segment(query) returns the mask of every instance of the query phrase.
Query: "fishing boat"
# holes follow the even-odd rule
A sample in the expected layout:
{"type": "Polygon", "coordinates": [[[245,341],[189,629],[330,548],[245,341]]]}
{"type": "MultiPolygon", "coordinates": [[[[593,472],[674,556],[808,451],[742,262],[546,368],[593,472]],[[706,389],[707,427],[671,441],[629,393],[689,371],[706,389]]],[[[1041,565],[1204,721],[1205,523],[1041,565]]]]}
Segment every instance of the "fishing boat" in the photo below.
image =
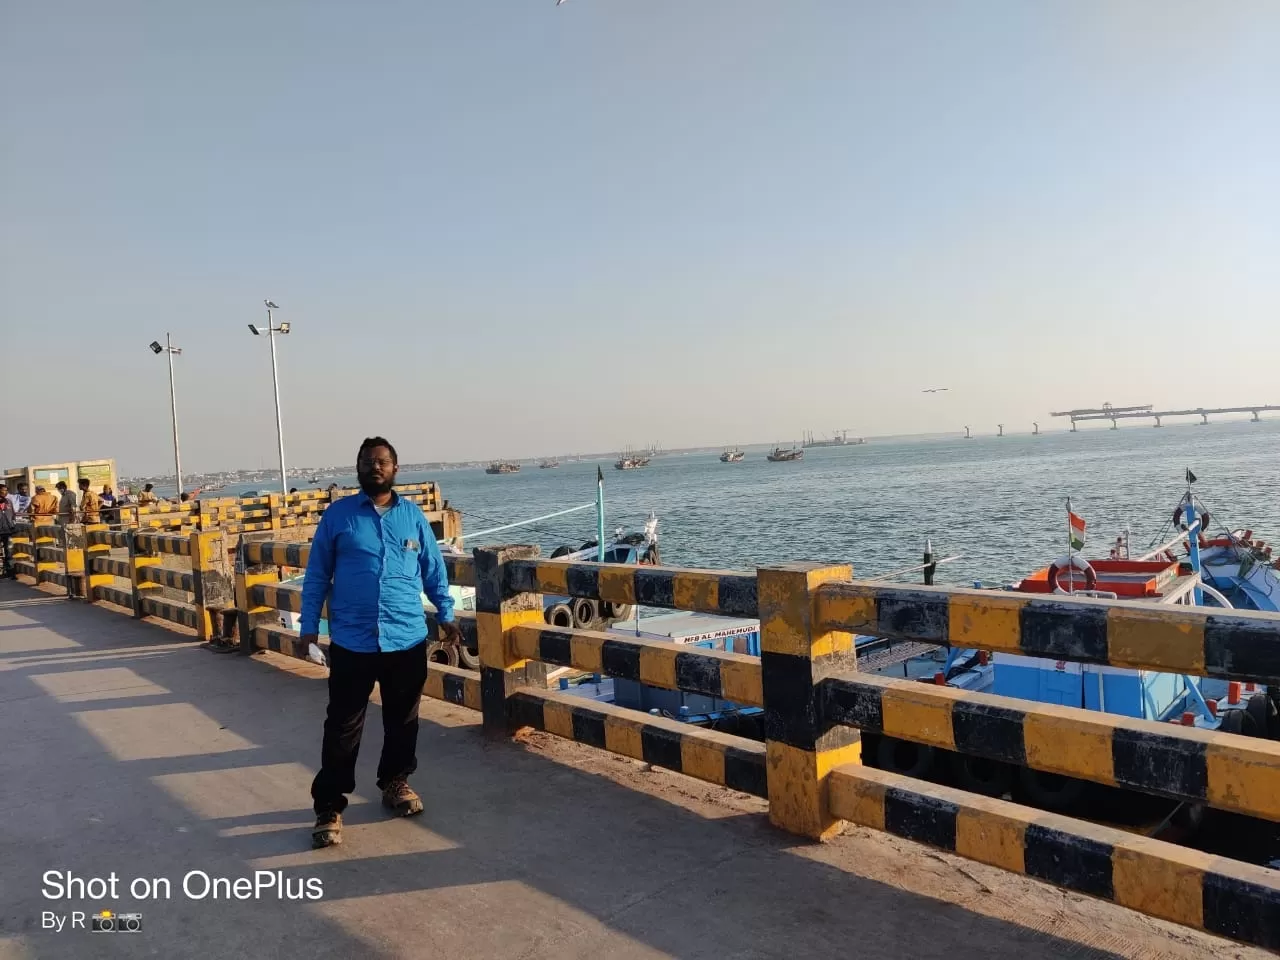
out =
{"type": "Polygon", "coordinates": [[[789,449],[785,449],[779,446],[774,448],[772,452],[767,455],[768,462],[783,462],[798,461],[803,459],[803,448],[797,448],[793,446],[789,449]]]}
{"type": "Polygon", "coordinates": [[[648,466],[650,462],[650,457],[635,453],[629,446],[620,456],[614,465],[616,470],[629,470],[642,468],[648,466]]]}
{"type": "Polygon", "coordinates": [[[549,459],[539,462],[539,469],[550,469],[557,468],[560,464],[558,460],[552,459],[549,459]]]}
{"type": "Polygon", "coordinates": [[[512,462],[504,462],[496,461],[489,464],[485,471],[488,474],[510,474],[520,472],[520,464],[512,462]]]}
{"type": "Polygon", "coordinates": [[[725,463],[735,463],[740,462],[745,458],[745,453],[741,450],[737,448],[723,451],[720,457],[720,462],[725,463]]]}

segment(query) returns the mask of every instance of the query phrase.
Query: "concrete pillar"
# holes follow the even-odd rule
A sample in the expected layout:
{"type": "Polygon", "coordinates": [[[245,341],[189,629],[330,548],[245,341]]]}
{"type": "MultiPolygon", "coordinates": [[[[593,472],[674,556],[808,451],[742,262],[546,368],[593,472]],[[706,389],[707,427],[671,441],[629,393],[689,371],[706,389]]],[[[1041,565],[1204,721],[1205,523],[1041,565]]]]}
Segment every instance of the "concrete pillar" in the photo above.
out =
{"type": "Polygon", "coordinates": [[[270,516],[271,531],[279,531],[282,527],[281,519],[282,520],[284,505],[284,495],[277,493],[273,493],[268,496],[270,516]]]}
{"type": "Polygon", "coordinates": [[[60,564],[55,561],[40,558],[40,549],[45,548],[57,548],[59,541],[58,526],[46,520],[42,520],[38,525],[33,523],[32,531],[33,543],[33,562],[36,566],[34,575],[37,585],[47,578],[42,578],[41,573],[58,570],[60,564]]]}
{"type": "Polygon", "coordinates": [[[192,533],[190,538],[193,594],[199,620],[197,631],[201,640],[208,641],[221,637],[221,621],[222,611],[234,607],[234,585],[226,570],[224,542],[221,530],[203,530],[192,533]]]}
{"type": "MultiPolygon", "coordinates": [[[[235,563],[234,590],[235,608],[237,612],[237,634],[240,654],[250,655],[255,652],[253,628],[260,625],[275,625],[280,614],[274,608],[254,605],[250,599],[251,588],[259,584],[276,584],[279,580],[279,570],[275,564],[248,564],[245,560],[243,551],[238,550],[235,563]]],[[[278,521],[278,512],[273,505],[272,522],[278,521]]]]}
{"type": "Polygon", "coordinates": [[[10,563],[16,573],[16,563],[29,564],[33,577],[35,572],[34,527],[28,523],[19,523],[18,528],[11,541],[10,563]]]}
{"type": "MultiPolygon", "coordinates": [[[[507,633],[515,626],[543,622],[542,596],[537,593],[512,591],[508,587],[507,563],[512,560],[537,558],[541,552],[538,546],[479,547],[473,552],[476,581],[476,616],[478,653],[480,658],[482,725],[486,736],[503,737],[516,731],[510,721],[508,698],[517,688],[530,682],[529,662],[513,655],[507,633]]],[[[534,674],[546,674],[535,665],[534,674]]]]}
{"type": "Polygon", "coordinates": [[[93,567],[93,559],[98,558],[109,558],[111,548],[109,544],[93,542],[95,534],[109,532],[110,526],[104,523],[86,525],[85,530],[86,543],[84,564],[85,570],[86,596],[91,602],[95,600],[95,588],[101,586],[113,586],[115,577],[108,573],[95,573],[93,567]]]}
{"type": "Polygon", "coordinates": [[[821,630],[816,621],[814,600],[817,588],[826,582],[850,580],[853,569],[848,565],[829,566],[815,563],[794,563],[757,570],[757,586],[761,631],[761,663],[765,721],[766,755],[770,821],[787,831],[820,840],[837,833],[841,822],[830,813],[826,780],[832,768],[861,760],[860,734],[856,728],[829,725],[821,720],[816,695],[818,682],[834,672],[857,669],[852,633],[821,630]]]}
{"type": "Polygon", "coordinates": [[[59,543],[63,552],[63,571],[66,578],[67,597],[89,598],[86,592],[86,570],[85,557],[86,537],[84,524],[75,523],[58,526],[59,543]]]}
{"type": "Polygon", "coordinates": [[[131,589],[133,600],[133,612],[135,618],[141,618],[145,616],[142,606],[142,598],[149,593],[158,589],[158,585],[140,579],[141,568],[159,565],[162,559],[151,550],[140,546],[138,542],[138,533],[149,529],[145,527],[138,527],[128,531],[128,543],[131,589]]]}

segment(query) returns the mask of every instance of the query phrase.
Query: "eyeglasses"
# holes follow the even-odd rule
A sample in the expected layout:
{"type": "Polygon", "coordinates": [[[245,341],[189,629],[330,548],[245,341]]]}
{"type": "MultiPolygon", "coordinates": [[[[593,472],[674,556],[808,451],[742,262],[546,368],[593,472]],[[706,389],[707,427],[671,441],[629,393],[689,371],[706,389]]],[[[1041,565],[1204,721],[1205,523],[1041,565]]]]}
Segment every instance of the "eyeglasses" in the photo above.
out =
{"type": "Polygon", "coordinates": [[[389,458],[366,459],[360,459],[357,463],[357,467],[368,468],[378,467],[385,469],[394,465],[394,461],[389,458]]]}

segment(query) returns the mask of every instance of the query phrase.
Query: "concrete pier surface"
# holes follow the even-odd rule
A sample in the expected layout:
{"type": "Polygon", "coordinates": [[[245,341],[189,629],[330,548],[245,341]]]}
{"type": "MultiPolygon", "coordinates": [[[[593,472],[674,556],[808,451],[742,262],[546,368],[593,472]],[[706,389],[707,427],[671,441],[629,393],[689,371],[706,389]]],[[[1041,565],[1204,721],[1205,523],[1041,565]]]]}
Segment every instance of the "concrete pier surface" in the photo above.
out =
{"type": "Polygon", "coordinates": [[[541,734],[495,744],[480,737],[478,713],[424,699],[416,787],[425,798],[424,816],[389,820],[377,801],[374,772],[382,738],[377,707],[372,707],[342,847],[311,851],[309,781],[316,767],[325,702],[324,668],[268,654],[248,658],[212,652],[180,631],[3,581],[0,597],[0,958],[180,957],[716,958],[882,955],[940,958],[1263,957],[1269,955],[872,831],[854,827],[827,844],[804,843],[769,826],[760,800],[541,734]],[[320,899],[280,900],[270,887],[258,899],[191,899],[182,888],[201,894],[205,882],[197,872],[231,880],[279,871],[290,881],[319,881],[320,899]],[[92,914],[104,908],[143,914],[138,934],[42,929],[42,915],[92,914]],[[115,899],[48,899],[45,872],[70,871],[80,879],[118,877],[115,899]],[[135,899],[128,887],[134,879],[168,878],[170,898],[135,899]]]}

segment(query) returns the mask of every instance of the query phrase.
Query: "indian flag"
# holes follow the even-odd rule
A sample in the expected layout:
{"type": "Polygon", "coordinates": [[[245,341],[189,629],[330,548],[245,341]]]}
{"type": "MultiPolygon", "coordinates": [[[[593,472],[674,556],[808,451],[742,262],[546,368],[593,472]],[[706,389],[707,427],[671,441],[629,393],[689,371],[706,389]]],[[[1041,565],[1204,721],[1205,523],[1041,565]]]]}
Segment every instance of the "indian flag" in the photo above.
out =
{"type": "Polygon", "coordinates": [[[1086,521],[1069,509],[1068,512],[1069,520],[1070,542],[1072,548],[1076,550],[1082,549],[1085,544],[1086,532],[1086,521]]]}

